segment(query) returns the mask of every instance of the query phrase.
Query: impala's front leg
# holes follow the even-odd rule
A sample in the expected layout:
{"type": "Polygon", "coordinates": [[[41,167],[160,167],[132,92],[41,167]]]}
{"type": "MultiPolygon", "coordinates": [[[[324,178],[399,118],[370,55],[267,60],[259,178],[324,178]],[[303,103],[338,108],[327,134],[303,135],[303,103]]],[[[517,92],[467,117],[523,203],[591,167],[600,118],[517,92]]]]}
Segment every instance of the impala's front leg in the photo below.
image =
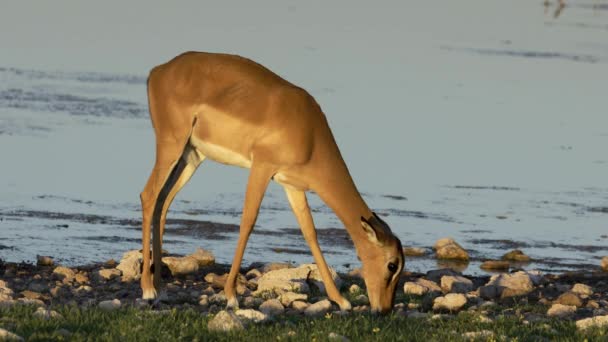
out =
{"type": "Polygon", "coordinates": [[[228,278],[227,278],[224,290],[227,301],[227,309],[238,309],[238,301],[236,297],[236,280],[243,257],[247,242],[255,224],[261,203],[266,189],[271,178],[274,173],[274,169],[268,166],[262,165],[256,165],[255,161],[251,168],[247,186],[240,227],[239,237],[233,261],[228,278]]]}
{"type": "Polygon", "coordinates": [[[285,186],[285,190],[290,204],[300,226],[304,237],[310,248],[314,259],[317,265],[324,283],[329,299],[337,303],[342,311],[346,311],[351,309],[351,305],[349,301],[342,296],[337,288],[329,270],[328,266],[324,258],[318,243],[317,236],[310,210],[306,197],[305,192],[285,186]]]}

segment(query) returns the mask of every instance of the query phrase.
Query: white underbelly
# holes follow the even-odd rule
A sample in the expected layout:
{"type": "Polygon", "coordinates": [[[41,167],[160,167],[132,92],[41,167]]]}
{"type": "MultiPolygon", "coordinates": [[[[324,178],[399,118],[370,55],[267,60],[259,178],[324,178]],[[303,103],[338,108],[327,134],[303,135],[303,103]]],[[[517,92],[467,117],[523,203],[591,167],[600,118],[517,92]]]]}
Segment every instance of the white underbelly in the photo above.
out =
{"type": "Polygon", "coordinates": [[[190,144],[195,147],[197,151],[206,157],[223,164],[236,166],[246,168],[251,168],[251,159],[227,148],[200,140],[193,136],[191,136],[190,140],[190,144]]]}

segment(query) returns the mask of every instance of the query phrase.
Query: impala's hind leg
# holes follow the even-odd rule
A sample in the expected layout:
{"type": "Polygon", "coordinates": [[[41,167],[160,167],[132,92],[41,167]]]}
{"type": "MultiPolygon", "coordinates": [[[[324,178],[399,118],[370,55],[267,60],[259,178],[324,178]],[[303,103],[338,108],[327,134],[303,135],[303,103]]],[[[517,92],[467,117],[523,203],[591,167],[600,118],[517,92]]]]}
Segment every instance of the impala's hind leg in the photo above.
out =
{"type": "Polygon", "coordinates": [[[177,162],[166,167],[167,163],[162,163],[163,158],[158,158],[147,185],[141,195],[143,218],[142,240],[143,246],[143,266],[141,284],[144,299],[153,299],[157,298],[161,283],[160,272],[162,243],[167,211],[172,201],[181,188],[186,184],[205,157],[198,153],[187,144],[177,162]],[[159,266],[155,269],[153,280],[150,270],[150,248],[151,224],[154,228],[154,264],[159,266]]]}

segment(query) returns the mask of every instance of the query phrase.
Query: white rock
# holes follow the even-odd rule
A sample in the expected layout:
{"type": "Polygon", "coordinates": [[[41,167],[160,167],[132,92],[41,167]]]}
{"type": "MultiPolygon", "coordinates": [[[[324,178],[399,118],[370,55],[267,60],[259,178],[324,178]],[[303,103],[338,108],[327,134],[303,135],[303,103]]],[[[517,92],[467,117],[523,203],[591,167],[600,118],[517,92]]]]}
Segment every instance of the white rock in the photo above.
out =
{"type": "Polygon", "coordinates": [[[201,248],[196,248],[198,249],[194,253],[189,255],[189,257],[191,257],[198,261],[199,266],[207,266],[215,264],[215,258],[212,252],[208,251],[205,250],[201,248]]]}
{"type": "MultiPolygon", "coordinates": [[[[266,273],[257,280],[258,287],[256,293],[259,294],[265,291],[277,292],[288,291],[292,291],[302,293],[309,293],[309,288],[307,282],[311,282],[321,290],[321,292],[325,292],[325,288],[316,265],[312,264],[305,264],[295,268],[286,268],[270,271],[266,273]]],[[[332,276],[337,287],[340,288],[341,284],[341,280],[333,269],[330,269],[332,276]]]]}
{"type": "Polygon", "coordinates": [[[361,292],[362,290],[359,285],[355,284],[354,284],[349,287],[349,293],[352,294],[356,294],[361,292]]]}
{"type": "Polygon", "coordinates": [[[62,315],[57,312],[53,310],[48,310],[42,307],[38,307],[38,308],[33,314],[33,316],[42,319],[46,320],[53,319],[63,319],[62,315]]]}
{"type": "Polygon", "coordinates": [[[57,266],[53,271],[53,273],[59,275],[62,279],[66,281],[70,281],[74,279],[76,275],[76,274],[72,269],[62,266],[57,266]]]}
{"type": "Polygon", "coordinates": [[[608,271],[608,256],[606,256],[602,258],[601,263],[601,267],[604,271],[608,271]]]}
{"type": "Polygon", "coordinates": [[[305,309],[304,313],[305,315],[310,317],[323,315],[331,310],[332,306],[330,301],[327,299],[323,300],[322,300],[310,305],[305,309]]]}
{"type": "Polygon", "coordinates": [[[199,261],[195,258],[191,256],[186,256],[184,257],[163,257],[162,262],[166,264],[170,270],[173,275],[185,275],[194,273],[198,271],[199,267],[199,261]]]}
{"type": "Polygon", "coordinates": [[[139,250],[132,250],[123,254],[123,256],[119,264],[116,268],[122,272],[122,281],[130,281],[139,279],[141,276],[142,254],[139,250]]]}
{"type": "Polygon", "coordinates": [[[207,327],[209,331],[220,332],[226,332],[236,330],[244,330],[244,324],[234,312],[223,310],[216,314],[214,318],[210,320],[207,327]]]}
{"type": "Polygon", "coordinates": [[[308,295],[303,293],[285,292],[279,296],[279,301],[280,299],[281,304],[287,307],[294,301],[299,300],[303,301],[307,301],[308,297],[308,295]]]}
{"type": "Polygon", "coordinates": [[[481,331],[477,331],[467,332],[462,334],[463,338],[467,339],[468,340],[481,340],[488,341],[493,340],[494,334],[494,332],[489,330],[479,330],[481,331]]]}
{"type": "Polygon", "coordinates": [[[608,315],[603,315],[605,316],[597,316],[576,321],[576,325],[577,329],[582,330],[584,330],[591,327],[601,327],[608,326],[608,315]]]}
{"type": "Polygon", "coordinates": [[[466,296],[462,294],[450,293],[442,297],[438,297],[434,299],[433,310],[440,310],[457,311],[461,309],[465,305],[467,301],[466,296]]]}
{"type": "Polygon", "coordinates": [[[265,314],[270,316],[274,316],[282,314],[284,311],[284,307],[278,299],[269,299],[262,303],[259,307],[259,311],[260,311],[265,314]]]}
{"type": "Polygon", "coordinates": [[[417,295],[421,296],[429,292],[441,292],[441,288],[434,282],[423,278],[419,278],[414,282],[406,282],[404,285],[404,293],[406,294],[417,295]]]}
{"type": "Polygon", "coordinates": [[[572,287],[571,292],[581,295],[589,296],[593,294],[593,291],[591,287],[585,284],[577,283],[572,287]]]}
{"type": "Polygon", "coordinates": [[[448,275],[441,278],[441,287],[444,292],[457,293],[465,293],[469,292],[473,290],[473,282],[465,277],[459,276],[450,276],[448,275]]]}
{"type": "Polygon", "coordinates": [[[99,277],[106,280],[110,280],[120,276],[123,274],[122,273],[119,269],[113,268],[109,269],[102,269],[98,271],[98,273],[99,277]]]}
{"type": "Polygon", "coordinates": [[[469,260],[469,256],[466,250],[463,248],[451,238],[444,238],[437,241],[434,246],[436,253],[437,259],[447,259],[462,260],[464,261],[469,260]]]}
{"type": "MultiPolygon", "coordinates": [[[[532,291],[534,288],[533,282],[529,274],[520,271],[512,274],[503,273],[492,276],[490,280],[485,286],[496,285],[497,296],[506,297],[525,295],[532,291]]],[[[485,298],[490,298],[485,296],[481,296],[485,298]]]]}
{"type": "Polygon", "coordinates": [[[294,301],[291,303],[291,307],[296,310],[301,312],[303,311],[310,306],[310,304],[306,302],[300,301],[294,301]]]}
{"type": "Polygon", "coordinates": [[[350,341],[348,338],[342,335],[340,335],[334,332],[330,332],[328,335],[328,339],[330,340],[334,340],[346,342],[350,341]]]}
{"type": "Polygon", "coordinates": [[[19,341],[23,341],[25,340],[21,337],[5,329],[1,328],[0,329],[0,341],[13,342],[19,341]]]}
{"type": "Polygon", "coordinates": [[[243,319],[257,323],[265,321],[268,319],[268,316],[262,312],[252,309],[240,309],[235,312],[237,316],[243,319]]]}
{"type": "Polygon", "coordinates": [[[121,303],[120,300],[116,299],[111,300],[101,301],[98,306],[99,306],[100,309],[108,311],[112,311],[120,308],[121,307],[121,303]]]}
{"type": "Polygon", "coordinates": [[[199,305],[205,307],[207,307],[209,304],[209,300],[208,295],[201,295],[199,298],[199,305]]]}
{"type": "Polygon", "coordinates": [[[554,304],[548,309],[547,314],[547,316],[552,317],[564,318],[573,315],[576,311],[576,306],[570,305],[554,304]]]}

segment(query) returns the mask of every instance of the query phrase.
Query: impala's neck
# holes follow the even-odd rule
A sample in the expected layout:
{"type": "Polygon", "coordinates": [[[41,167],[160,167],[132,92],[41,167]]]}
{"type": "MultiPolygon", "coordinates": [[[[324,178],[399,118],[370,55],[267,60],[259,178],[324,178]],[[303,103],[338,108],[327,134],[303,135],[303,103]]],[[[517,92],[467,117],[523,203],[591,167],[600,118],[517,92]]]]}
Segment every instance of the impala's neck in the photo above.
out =
{"type": "Polygon", "coordinates": [[[345,226],[351,237],[358,251],[360,250],[360,241],[368,240],[361,225],[361,217],[369,218],[373,214],[357,189],[336,145],[336,151],[325,154],[327,158],[320,158],[322,161],[318,169],[319,173],[315,177],[316,179],[312,188],[319,196],[335,213],[345,226]]]}

